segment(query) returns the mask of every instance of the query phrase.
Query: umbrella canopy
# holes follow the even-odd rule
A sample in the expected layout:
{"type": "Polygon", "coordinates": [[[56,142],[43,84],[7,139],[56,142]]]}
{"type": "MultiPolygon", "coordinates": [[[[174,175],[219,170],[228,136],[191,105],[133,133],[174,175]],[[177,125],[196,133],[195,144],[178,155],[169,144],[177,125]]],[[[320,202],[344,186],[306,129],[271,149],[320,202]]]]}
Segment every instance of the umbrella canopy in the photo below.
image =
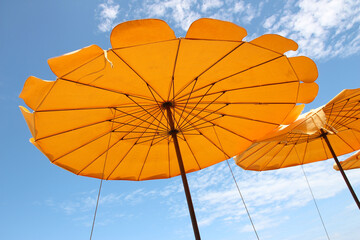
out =
{"type": "Polygon", "coordinates": [[[169,178],[182,174],[185,191],[187,184],[185,174],[210,166],[240,153],[258,139],[278,126],[295,120],[304,106],[296,104],[311,102],[317,95],[318,87],[316,83],[317,67],[308,57],[285,57],[284,52],[298,49],[295,42],[277,35],[265,35],[248,42],[242,40],[246,35],[246,30],[232,23],[211,19],[201,19],[194,22],[189,29],[185,38],[176,38],[174,33],[164,21],[151,19],[123,22],[114,28],[110,37],[112,49],[105,51],[95,45],[49,60],[50,67],[57,77],[57,81],[49,82],[33,77],[28,78],[20,96],[34,112],[21,108],[33,136],[31,140],[53,163],[76,174],[110,180],[143,180],[169,178]]]}
{"type": "Polygon", "coordinates": [[[302,106],[296,106],[297,103],[308,103],[316,97],[318,86],[313,82],[317,77],[316,65],[307,57],[287,57],[282,53],[298,48],[294,41],[275,35],[264,35],[250,42],[241,41],[246,35],[246,30],[232,23],[209,19],[200,19],[192,24],[185,38],[177,38],[167,24],[160,20],[148,19],[122,23],[114,28],[110,38],[113,48],[105,51],[95,45],[49,60],[50,67],[57,77],[57,81],[45,81],[35,77],[28,78],[20,96],[34,112],[21,108],[33,136],[31,140],[53,163],[76,174],[112,180],[144,180],[174,177],[180,174],[175,151],[172,146],[171,130],[165,106],[170,107],[174,120],[186,172],[191,172],[207,167],[238,154],[251,145],[254,140],[259,138],[286,121],[292,121],[302,111],[302,106]]]}
{"type": "Polygon", "coordinates": [[[245,169],[258,171],[271,170],[309,163],[333,158],[338,166],[345,181],[357,205],[360,210],[360,203],[345,174],[336,156],[349,153],[354,151],[360,149],[360,88],[356,89],[344,90],[324,106],[302,115],[293,123],[285,127],[281,127],[268,135],[254,144],[246,151],[235,157],[236,164],[245,169]]]}
{"type": "MultiPolygon", "coordinates": [[[[345,160],[344,161],[340,161],[341,167],[342,165],[343,170],[347,170],[360,168],[360,151],[357,151],[357,152],[345,160]]],[[[336,165],[338,164],[334,164],[333,168],[338,171],[339,169],[340,168],[336,165]]]]}
{"type": "Polygon", "coordinates": [[[288,167],[315,162],[332,158],[331,152],[327,146],[321,130],[325,131],[330,142],[335,152],[338,156],[352,152],[360,148],[360,102],[360,89],[354,89],[350,90],[344,90],[328,103],[321,107],[301,115],[295,122],[287,126],[283,126],[269,134],[255,143],[246,151],[236,157],[236,164],[247,170],[261,171],[270,170],[288,167]]]}

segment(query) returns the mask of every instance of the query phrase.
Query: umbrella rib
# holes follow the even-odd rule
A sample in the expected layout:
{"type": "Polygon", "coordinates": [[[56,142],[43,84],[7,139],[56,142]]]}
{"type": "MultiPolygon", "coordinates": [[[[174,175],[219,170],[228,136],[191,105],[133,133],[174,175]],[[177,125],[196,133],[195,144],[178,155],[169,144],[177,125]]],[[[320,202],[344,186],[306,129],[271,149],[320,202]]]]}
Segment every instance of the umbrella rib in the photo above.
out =
{"type": "MultiPolygon", "coordinates": [[[[200,99],[196,105],[191,109],[190,113],[188,113],[179,125],[180,125],[180,129],[187,118],[198,105],[199,102],[201,102],[201,100],[205,97],[208,92],[212,87],[214,85],[211,85],[211,86],[206,92],[200,99]]],[[[190,121],[196,116],[200,114],[200,113],[214,102],[224,94],[224,92],[222,93],[218,96],[210,103],[204,108],[196,115],[192,117],[189,121],[190,121]]],[[[185,105],[184,109],[187,107],[185,105]]],[[[182,110],[184,111],[186,110],[182,110]]]]}
{"type": "MultiPolygon", "coordinates": [[[[81,68],[91,62],[94,61],[98,58],[104,55],[104,54],[103,50],[102,53],[99,55],[87,61],[83,64],[66,73],[60,77],[58,78],[61,78],[71,73],[72,73],[77,70],[81,68]]],[[[104,69],[105,69],[107,62],[104,56],[104,62],[105,64],[103,68],[98,71],[98,72],[104,69]]]]}
{"type": "Polygon", "coordinates": [[[243,136],[228,129],[220,125],[212,123],[212,122],[204,118],[202,118],[200,119],[206,122],[209,122],[211,124],[218,126],[218,127],[223,129],[235,135],[244,139],[252,142],[253,141],[249,139],[244,136],[243,136]]]}
{"type": "MultiPolygon", "coordinates": [[[[344,99],[342,99],[332,103],[331,105],[335,104],[339,104],[344,101],[349,101],[350,99],[354,99],[354,101],[358,101],[360,100],[355,100],[356,97],[360,96],[360,93],[353,95],[344,99]]],[[[326,109],[328,106],[325,106],[326,109]]]]}
{"type": "MultiPolygon", "coordinates": [[[[149,122],[140,118],[130,114],[118,109],[116,109],[116,110],[121,112],[125,114],[133,117],[139,120],[150,124],[153,124],[149,122]]],[[[149,113],[150,117],[152,117],[158,121],[160,121],[155,118],[154,117],[151,113],[150,115],[149,113]]],[[[167,129],[165,128],[161,128],[165,130],[167,129]]]]}
{"type": "Polygon", "coordinates": [[[175,94],[174,90],[175,92],[175,80],[174,78],[175,74],[176,66],[178,59],[179,50],[180,50],[181,39],[179,39],[178,44],[176,55],[175,57],[173,70],[171,82],[169,91],[167,101],[169,101],[171,94],[172,91],[173,95],[173,100],[175,95],[175,94]]]}
{"type": "Polygon", "coordinates": [[[112,49],[110,50],[124,63],[141,79],[146,85],[149,90],[153,96],[153,100],[156,102],[158,102],[157,100],[153,94],[151,90],[151,89],[160,97],[163,102],[164,100],[159,93],[157,93],[155,89],[153,89],[145,79],[136,71],[135,70],[135,69],[121,57],[112,49]]]}
{"type": "Polygon", "coordinates": [[[342,140],[342,141],[352,149],[352,151],[356,151],[358,149],[355,149],[347,142],[340,136],[337,134],[335,134],[338,138],[342,140]]]}
{"type": "Polygon", "coordinates": [[[347,126],[340,123],[337,124],[340,125],[342,127],[346,128],[346,130],[350,130],[355,131],[360,133],[360,130],[354,128],[350,128],[347,126]]]}
{"type": "Polygon", "coordinates": [[[284,143],[281,148],[278,150],[280,151],[278,151],[272,156],[270,160],[269,159],[261,169],[262,172],[267,166],[268,166],[270,162],[272,162],[275,157],[283,150],[286,145],[284,143]]]}
{"type": "MultiPolygon", "coordinates": [[[[135,101],[131,98],[132,97],[126,96],[130,99],[141,108],[147,113],[153,117],[151,113],[150,113],[135,101]]],[[[166,128],[168,126],[165,126],[162,122],[155,118],[156,120],[166,128]]],[[[162,109],[159,104],[159,107],[161,111],[162,113],[163,111],[162,109]]],[[[164,117],[164,114],[163,115],[164,117]]]]}
{"type": "MultiPolygon", "coordinates": [[[[267,163],[266,164],[261,170],[263,170],[273,159],[285,146],[287,144],[284,144],[282,148],[274,155],[272,159],[269,159],[271,160],[267,163]]],[[[248,166],[248,167],[252,165],[261,158],[267,154],[269,153],[267,152],[265,152],[265,153],[249,165],[248,166]]],[[[291,137],[289,138],[289,140],[291,140],[297,135],[293,134],[292,137],[291,135],[291,131],[289,134],[291,137]]],[[[267,145],[271,143],[272,142],[268,142],[267,144],[260,148],[256,151],[255,152],[259,151],[261,149],[267,145]]],[[[299,141],[300,137],[299,139],[296,141],[299,141]]],[[[277,145],[280,143],[275,144],[277,145]]]]}
{"type": "MultiPolygon", "coordinates": [[[[38,113],[47,112],[67,111],[71,111],[91,110],[99,110],[111,108],[115,109],[116,108],[132,108],[137,107],[139,106],[131,105],[122,105],[124,106],[118,105],[120,106],[110,106],[98,107],[80,108],[74,108],[58,109],[40,110],[35,111],[38,113]]],[[[141,105],[147,107],[154,106],[154,104],[145,104],[141,105]]],[[[157,108],[157,105],[156,106],[157,108]]]]}
{"type": "MultiPolygon", "coordinates": [[[[206,95],[211,95],[223,92],[230,92],[234,91],[250,89],[256,88],[269,87],[267,86],[282,85],[287,84],[298,83],[298,81],[288,81],[286,82],[276,83],[272,83],[260,85],[251,86],[235,88],[232,89],[222,90],[215,92],[209,93],[206,95]]],[[[188,99],[194,99],[204,96],[202,95],[197,95],[199,96],[194,96],[188,99]]],[[[215,85],[217,83],[213,83],[206,86],[206,87],[215,85]]],[[[180,97],[178,101],[179,102],[185,101],[181,99],[183,97],[180,97]]],[[[205,88],[204,86],[202,89],[205,88]]]]}
{"type": "MultiPolygon", "coordinates": [[[[230,114],[226,114],[221,112],[218,112],[221,108],[218,109],[213,111],[204,109],[204,112],[212,114],[219,114],[225,116],[237,118],[253,121],[269,124],[274,125],[280,125],[277,123],[269,122],[261,120],[249,118],[247,117],[239,116],[230,114]]],[[[193,108],[199,111],[203,108],[193,108]]],[[[230,104],[226,104],[228,105],[224,106],[225,107],[230,104]]],[[[205,117],[208,116],[207,114],[205,117]]]]}
{"type": "MultiPolygon", "coordinates": [[[[206,122],[202,122],[204,123],[196,124],[193,123],[193,126],[197,127],[199,129],[211,127],[213,126],[212,122],[211,125],[200,127],[199,126],[206,124],[208,123],[206,122]]],[[[190,131],[194,130],[190,127],[192,126],[187,126],[186,128],[182,128],[181,131],[184,132],[190,131]]],[[[221,116],[219,116],[215,118],[209,121],[213,121],[219,118],[221,118],[221,116]]]]}
{"type": "MultiPolygon", "coordinates": [[[[71,129],[56,133],[50,135],[35,139],[36,141],[41,140],[52,137],[62,134],[67,133],[78,130],[84,128],[99,124],[103,123],[107,121],[111,121],[112,119],[116,119],[121,118],[126,116],[119,116],[121,117],[116,117],[110,118],[100,121],[92,123],[78,127],[71,129]]],[[[129,125],[126,123],[121,123],[121,124],[125,125],[129,125]]]]}
{"type": "MultiPolygon", "coordinates": [[[[335,121],[340,113],[348,103],[349,102],[349,98],[346,103],[342,106],[340,111],[338,111],[336,115],[335,116],[335,117],[332,121],[330,125],[331,126],[335,121]]],[[[332,107],[332,110],[335,105],[334,103],[332,107]]]]}
{"type": "MultiPolygon", "coordinates": [[[[199,162],[196,157],[193,151],[190,146],[190,145],[186,139],[185,135],[181,132],[181,133],[183,136],[184,140],[188,147],[195,160],[195,161],[198,166],[198,170],[202,169],[199,163],[199,162]]],[[[203,134],[198,134],[201,135],[203,134]]]]}
{"type": "MultiPolygon", "coordinates": [[[[218,101],[211,104],[236,104],[259,105],[263,104],[270,105],[294,105],[294,102],[234,102],[218,101]]],[[[207,104],[210,102],[208,101],[203,101],[198,104],[207,104]]],[[[196,102],[189,102],[189,104],[196,104],[196,102]]],[[[182,104],[184,103],[179,103],[182,104]]],[[[211,94],[213,94],[212,92],[211,94]]]]}
{"type": "MultiPolygon", "coordinates": [[[[233,52],[242,45],[245,43],[243,42],[242,42],[234,48],[228,52],[226,54],[216,61],[210,66],[202,72],[192,80],[183,87],[180,91],[176,93],[174,99],[183,91],[193,82],[196,81],[197,83],[198,78],[209,70],[225,58],[233,52]]],[[[195,86],[196,82],[194,85],[195,86]]]]}
{"type": "MultiPolygon", "coordinates": [[[[203,121],[203,119],[213,114],[217,115],[218,116],[213,119],[212,119],[208,121],[213,121],[220,118],[224,117],[224,115],[218,114],[216,114],[217,111],[222,109],[226,107],[226,105],[222,106],[213,112],[211,112],[206,115],[202,117],[199,117],[199,113],[195,115],[196,114],[193,114],[194,118],[196,116],[198,119],[191,124],[196,125],[194,124],[200,121],[203,121]]],[[[180,128],[182,129],[186,129],[189,127],[183,127],[185,128],[180,128]]],[[[192,117],[191,121],[193,119],[192,117]]],[[[201,125],[200,123],[199,125],[201,125]]]]}
{"type": "MultiPolygon", "coordinates": [[[[219,79],[213,82],[199,88],[193,91],[196,92],[210,85],[212,85],[218,83],[218,82],[226,80],[232,77],[243,73],[248,71],[252,69],[266,64],[285,56],[282,55],[269,60],[263,62],[238,72],[225,77],[219,79]]],[[[177,98],[180,99],[189,94],[190,93],[187,93],[177,98]]],[[[273,85],[279,83],[272,83],[273,85]]],[[[203,74],[199,74],[201,75],[197,77],[199,77],[203,74]]],[[[294,82],[298,82],[300,81],[296,81],[294,82]]]]}
{"type": "MultiPolygon", "coordinates": [[[[120,165],[126,157],[131,150],[133,149],[136,144],[138,144],[138,142],[140,139],[142,135],[135,141],[135,142],[128,151],[119,162],[115,167],[110,173],[106,179],[108,180],[114,172],[120,165]]],[[[150,126],[152,123],[149,124],[149,125],[150,126]]],[[[160,114],[159,112],[158,116],[160,114]]],[[[153,121],[154,123],[154,120],[153,121]]]]}
{"type": "Polygon", "coordinates": [[[302,166],[304,163],[307,152],[309,141],[308,140],[304,142],[306,143],[305,146],[304,154],[301,164],[302,166]]]}
{"type": "MultiPolygon", "coordinates": [[[[152,146],[153,146],[154,138],[155,140],[155,136],[154,134],[152,141],[150,145],[147,153],[145,158],[141,169],[138,177],[138,181],[140,180],[141,176],[142,173],[148,157],[150,151],[152,146]]],[[[160,122],[162,118],[162,117],[161,115],[160,122]]],[[[157,127],[159,128],[159,124],[160,125],[159,123],[157,127]]]]}
{"type": "Polygon", "coordinates": [[[121,92],[114,90],[109,89],[101,87],[88,84],[82,82],[78,82],[70,79],[62,78],[57,79],[60,80],[73,83],[97,89],[114,93],[126,96],[130,96],[141,99],[149,101],[153,101],[153,99],[147,98],[146,97],[133,94],[121,92]]]}
{"type": "MultiPolygon", "coordinates": [[[[57,158],[53,160],[52,161],[53,164],[55,162],[67,155],[72,153],[89,144],[107,135],[108,134],[109,134],[117,129],[121,128],[122,127],[126,125],[122,125],[118,127],[114,129],[113,129],[109,132],[105,132],[105,133],[101,135],[96,137],[90,141],[68,152],[57,158]]],[[[140,125],[143,123],[138,124],[140,125]]],[[[134,129],[137,127],[133,128],[134,129]]]]}
{"type": "MultiPolygon", "coordinates": [[[[222,152],[224,153],[222,154],[224,154],[230,158],[225,152],[224,152],[215,144],[199,130],[195,127],[193,127],[194,129],[195,130],[199,132],[201,136],[202,136],[206,139],[217,148],[222,152]]],[[[193,125],[189,122],[188,123],[189,125],[193,125]]]]}
{"type": "MultiPolygon", "coordinates": [[[[122,58],[113,50],[111,51],[124,63],[142,80],[146,85],[152,96],[154,101],[156,102],[160,109],[162,113],[162,114],[166,119],[168,121],[164,112],[162,108],[156,98],[153,92],[154,91],[160,98],[164,103],[165,101],[157,91],[153,88],[150,85],[138,72],[136,72],[134,68],[129,65],[131,64],[128,63],[122,58]]],[[[166,127],[165,124],[164,126],[166,127]]]]}
{"type": "MultiPolygon", "coordinates": [[[[170,135],[166,134],[161,134],[163,135],[159,135],[153,138],[157,140],[157,141],[152,144],[155,145],[165,139],[170,135]]],[[[138,144],[145,143],[153,140],[151,139],[147,139],[149,140],[146,140],[138,142],[138,144]]]]}
{"type": "MultiPolygon", "coordinates": [[[[180,115],[179,116],[179,123],[180,121],[180,120],[182,117],[184,111],[187,105],[193,90],[197,82],[197,78],[194,82],[194,84],[191,90],[191,93],[190,93],[188,98],[187,99],[184,107],[180,115]]],[[[179,128],[179,124],[178,122],[176,128],[179,128]]]]}
{"type": "Polygon", "coordinates": [[[352,116],[355,115],[358,113],[359,109],[355,109],[354,111],[354,108],[358,106],[360,102],[357,102],[352,108],[345,112],[345,115],[339,115],[341,114],[343,109],[338,112],[337,116],[340,116],[340,120],[335,123],[337,124],[334,124],[334,128],[338,123],[345,124],[345,123],[349,124],[349,121],[353,120],[354,121],[360,119],[352,116]]]}
{"type": "Polygon", "coordinates": [[[351,161],[346,162],[342,161],[341,164],[342,162],[345,166],[342,168],[346,168],[345,167],[349,169],[350,169],[355,165],[357,161],[360,161],[358,160],[360,159],[356,158],[351,161]],[[347,164],[349,166],[346,166],[347,164]]]}
{"type": "Polygon", "coordinates": [[[281,164],[280,164],[279,168],[283,168],[282,167],[290,154],[295,148],[295,144],[293,144],[292,147],[285,157],[281,164]]]}
{"type": "MultiPolygon", "coordinates": [[[[239,161],[240,163],[244,161],[254,154],[266,147],[267,145],[271,144],[271,142],[267,142],[262,146],[261,146],[253,152],[239,161]]],[[[268,152],[264,152],[263,154],[251,162],[251,164],[249,164],[243,169],[248,170],[249,166],[253,165],[256,162],[261,158],[267,154],[268,154],[268,152]]],[[[244,153],[248,150],[251,150],[248,148],[244,153]]],[[[253,143],[256,144],[260,144],[258,143],[253,143]]]]}

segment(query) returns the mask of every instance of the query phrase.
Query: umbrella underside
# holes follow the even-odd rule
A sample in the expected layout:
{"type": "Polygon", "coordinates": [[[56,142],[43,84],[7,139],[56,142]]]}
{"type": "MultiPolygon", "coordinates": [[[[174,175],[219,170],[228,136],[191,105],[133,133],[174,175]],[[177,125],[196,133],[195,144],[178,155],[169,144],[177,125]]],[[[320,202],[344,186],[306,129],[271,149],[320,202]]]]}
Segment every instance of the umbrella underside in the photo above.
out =
{"type": "MultiPolygon", "coordinates": [[[[173,177],[180,174],[165,108],[170,107],[186,172],[192,172],[212,165],[240,153],[258,139],[301,111],[297,104],[310,102],[317,94],[317,85],[313,82],[317,76],[316,68],[310,59],[303,57],[288,58],[265,44],[261,37],[251,42],[217,39],[199,39],[193,31],[192,38],[173,38],[127,46],[117,43],[117,47],[106,51],[94,45],[75,52],[49,60],[49,65],[58,78],[54,83],[31,77],[26,82],[21,96],[34,113],[21,108],[33,135],[32,142],[55,164],[77,174],[106,179],[143,180],[173,177]]],[[[265,35],[266,40],[291,49],[293,41],[274,35],[265,35]]]]}

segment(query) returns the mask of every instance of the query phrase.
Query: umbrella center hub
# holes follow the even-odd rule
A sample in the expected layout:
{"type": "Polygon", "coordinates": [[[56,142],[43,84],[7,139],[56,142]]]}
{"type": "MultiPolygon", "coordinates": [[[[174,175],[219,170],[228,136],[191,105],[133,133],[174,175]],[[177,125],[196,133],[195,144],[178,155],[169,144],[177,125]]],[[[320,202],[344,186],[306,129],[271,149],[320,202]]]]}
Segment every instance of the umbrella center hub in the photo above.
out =
{"type": "Polygon", "coordinates": [[[162,107],[166,109],[166,108],[173,107],[173,102],[169,101],[165,102],[162,104],[162,107]]]}
{"type": "Polygon", "coordinates": [[[171,135],[179,133],[179,130],[175,129],[174,129],[172,130],[171,130],[168,132],[170,136],[171,135]]]}

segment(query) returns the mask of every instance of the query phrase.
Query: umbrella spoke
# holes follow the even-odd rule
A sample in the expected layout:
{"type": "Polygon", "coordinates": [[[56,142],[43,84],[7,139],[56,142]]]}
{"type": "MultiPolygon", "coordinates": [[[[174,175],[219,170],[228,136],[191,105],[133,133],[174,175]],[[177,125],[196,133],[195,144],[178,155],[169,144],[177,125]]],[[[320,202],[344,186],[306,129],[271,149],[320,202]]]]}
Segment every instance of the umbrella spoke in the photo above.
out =
{"type": "Polygon", "coordinates": [[[178,58],[181,42],[183,40],[179,39],[176,53],[175,57],[173,70],[172,75],[171,84],[170,86],[168,95],[167,100],[169,103],[171,95],[171,92],[173,96],[172,96],[171,100],[173,103],[175,96],[175,81],[174,77],[175,75],[176,67],[178,60],[178,58]]]}
{"type": "MultiPolygon", "coordinates": [[[[251,141],[253,141],[249,139],[244,136],[240,135],[240,134],[233,131],[225,127],[218,124],[216,124],[210,121],[214,121],[212,120],[208,120],[204,118],[200,118],[199,116],[195,117],[211,124],[216,126],[233,134],[246,140],[251,141]]],[[[191,124],[190,124],[191,126],[193,125],[191,124]]],[[[190,114],[193,115],[195,114],[190,114]]]]}
{"type": "MultiPolygon", "coordinates": [[[[154,118],[153,114],[149,114],[149,118],[145,118],[147,119],[145,120],[140,117],[136,117],[138,116],[133,115],[121,110],[117,109],[116,110],[126,115],[128,115],[145,123],[153,124],[147,121],[145,121],[151,117],[152,117],[155,122],[156,119],[159,123],[159,120],[155,118],[154,118]]],[[[163,124],[161,124],[165,126],[165,128],[161,128],[165,130],[166,128],[167,127],[163,124]]],[[[143,115],[141,116],[145,116],[147,115],[143,115]]]]}
{"type": "MultiPolygon", "coordinates": [[[[130,99],[142,109],[147,113],[153,117],[151,113],[150,113],[144,108],[130,97],[128,96],[126,96],[130,99]]],[[[156,120],[166,128],[166,127],[162,122],[155,118],[154,119],[156,120]]],[[[162,113],[163,111],[162,109],[159,104],[159,107],[161,111],[162,113]]]]}
{"type": "MultiPolygon", "coordinates": [[[[212,87],[214,85],[211,85],[211,86],[206,92],[200,99],[196,105],[192,108],[189,114],[185,116],[185,117],[180,124],[179,128],[180,126],[180,129],[183,123],[184,123],[187,118],[198,105],[199,102],[201,102],[201,100],[205,97],[208,92],[212,87]]],[[[212,102],[214,102],[224,94],[225,93],[221,93],[220,95],[215,98],[212,102]]],[[[209,105],[210,107],[211,102],[210,104],[206,105],[207,106],[202,109],[205,110],[209,105]]],[[[185,111],[186,106],[185,106],[183,111],[185,111]]],[[[203,111],[201,111],[197,114],[199,114],[203,111]]],[[[189,120],[191,121],[194,117],[189,120]]]]}
{"type": "MultiPolygon", "coordinates": [[[[139,144],[139,140],[141,139],[142,135],[140,135],[138,139],[135,141],[131,147],[118,163],[113,169],[110,173],[106,179],[109,179],[114,172],[120,165],[129,153],[134,147],[135,145],[139,144]]],[[[152,123],[149,124],[149,125],[150,126],[152,123]]],[[[159,112],[158,116],[160,114],[159,112]]],[[[162,118],[162,117],[163,116],[159,117],[162,118]]],[[[154,123],[154,120],[153,121],[154,123]]],[[[159,128],[159,125],[158,126],[159,128]]]]}
{"type": "Polygon", "coordinates": [[[114,90],[109,89],[101,87],[88,84],[80,82],[75,81],[70,79],[63,78],[59,78],[59,80],[61,80],[69,82],[76,84],[85,86],[95,88],[97,89],[106,91],[119,94],[126,96],[133,96],[131,97],[142,99],[142,100],[153,101],[153,99],[138,95],[127,93],[121,92],[114,90]]]}
{"type": "MultiPolygon", "coordinates": [[[[205,108],[193,108],[198,111],[204,110],[202,111],[209,114],[204,117],[211,115],[210,114],[214,114],[219,115],[231,117],[243,119],[253,121],[259,122],[267,124],[275,125],[278,126],[279,124],[277,123],[260,120],[236,115],[228,114],[218,111],[225,107],[231,104],[223,104],[226,105],[219,108],[216,110],[209,110],[205,108]]],[[[207,103],[210,104],[211,106],[211,103],[207,103]]]]}
{"type": "MultiPolygon", "coordinates": [[[[232,49],[219,59],[216,61],[210,66],[202,72],[192,80],[188,83],[178,92],[176,94],[174,98],[178,98],[179,94],[182,92],[195,81],[196,82],[200,76],[207,72],[208,71],[213,67],[216,65],[225,58],[237,49],[242,45],[243,45],[244,42],[242,42],[234,48],[232,49]]],[[[189,91],[191,92],[187,94],[190,94],[191,96],[192,91],[189,91]]],[[[194,83],[194,87],[195,85],[197,83],[194,83]]],[[[182,98],[182,97],[183,96],[179,97],[182,98]]],[[[193,91],[193,88],[192,89],[193,91]]]]}
{"type": "MultiPolygon", "coordinates": [[[[355,121],[359,119],[360,118],[354,117],[352,116],[357,115],[360,108],[355,108],[358,107],[360,104],[360,102],[356,102],[351,108],[352,109],[347,110],[344,115],[339,115],[344,112],[339,111],[339,112],[336,116],[336,117],[340,117],[340,120],[339,120],[335,123],[348,124],[355,121]]],[[[334,118],[333,123],[335,120],[334,118]]],[[[337,127],[335,126],[334,126],[335,128],[337,127]]]]}
{"type": "MultiPolygon", "coordinates": [[[[122,115],[124,116],[113,117],[113,118],[109,118],[99,121],[95,122],[85,125],[70,129],[60,132],[45,136],[40,138],[36,138],[37,141],[40,140],[46,139],[47,138],[56,136],[62,134],[67,133],[84,128],[93,126],[94,125],[103,123],[107,121],[111,121],[114,122],[114,120],[112,119],[117,119],[122,118],[129,115],[122,115]]],[[[125,123],[116,122],[118,123],[126,125],[130,125],[131,124],[125,123]]],[[[139,111],[138,111],[137,111],[132,114],[139,113],[139,111]]],[[[113,108],[108,108],[111,109],[113,108]]],[[[116,110],[115,108],[114,110],[116,110]]]]}
{"type": "MultiPolygon", "coordinates": [[[[156,134],[155,136],[154,134],[150,145],[149,144],[149,148],[145,158],[141,169],[138,177],[138,180],[140,180],[142,172],[144,167],[150,151],[150,150],[153,145],[155,137],[156,139],[156,134]]],[[[159,128],[159,124],[158,123],[157,128],[159,128]]],[[[162,115],[160,118],[161,118],[164,116],[162,115]]]]}
{"type": "Polygon", "coordinates": [[[154,91],[159,98],[163,101],[165,101],[161,96],[160,94],[156,92],[156,90],[152,88],[146,80],[132,67],[121,57],[112,49],[111,50],[115,55],[116,56],[135,73],[146,85],[151,93],[153,97],[153,100],[156,102],[158,102],[154,95],[152,91],[154,91]]]}
{"type": "Polygon", "coordinates": [[[183,120],[188,122],[187,123],[192,126],[194,130],[198,131],[201,136],[202,136],[212,144],[219,150],[228,157],[230,158],[231,157],[226,154],[228,153],[226,153],[218,146],[210,140],[207,136],[203,134],[200,130],[193,126],[191,122],[189,122],[186,120],[183,120]]]}
{"type": "MultiPolygon", "coordinates": [[[[262,170],[263,170],[267,167],[270,162],[274,160],[274,159],[283,149],[286,145],[284,144],[282,144],[281,148],[273,155],[272,156],[265,164],[261,169],[262,170]]],[[[249,166],[249,167],[254,164],[254,163],[250,165],[249,166]]]]}
{"type": "MultiPolygon", "coordinates": [[[[298,81],[288,81],[286,82],[277,83],[273,83],[267,84],[259,85],[244,87],[235,88],[224,90],[220,90],[215,92],[207,93],[205,94],[208,96],[221,93],[224,92],[229,92],[241,90],[257,88],[261,88],[269,86],[279,85],[296,83],[298,81]]],[[[197,95],[190,97],[189,95],[189,99],[194,100],[192,99],[202,98],[203,96],[203,94],[199,95],[197,95]]],[[[176,101],[179,102],[185,101],[184,99],[180,98],[176,101]]],[[[207,87],[211,86],[211,87],[215,85],[217,83],[213,83],[206,86],[207,87]]],[[[294,102],[291,103],[294,104],[294,102]]]]}
{"type": "MultiPolygon", "coordinates": [[[[186,139],[186,138],[183,132],[181,132],[182,136],[183,136],[183,140],[187,145],[191,153],[194,158],[196,163],[197,163],[199,170],[202,169],[197,158],[196,157],[193,150],[191,149],[190,145],[186,139]]],[[[203,135],[199,133],[198,135],[203,135]]]]}
{"type": "MultiPolygon", "coordinates": [[[[191,94],[196,84],[197,80],[197,78],[195,82],[194,80],[194,84],[192,88],[191,93],[190,93],[188,98],[187,99],[184,107],[180,115],[179,116],[179,123],[180,121],[180,120],[182,117],[184,111],[186,107],[191,96],[191,94]]],[[[177,122],[176,128],[179,128],[179,125],[181,125],[177,122]]]]}
{"type": "MultiPolygon", "coordinates": [[[[111,132],[114,132],[122,127],[126,126],[125,124],[123,125],[121,125],[115,128],[112,128],[111,131],[105,133],[99,136],[98,136],[90,141],[83,144],[68,152],[53,160],[52,163],[54,163],[60,159],[80,149],[85,146],[86,146],[91,143],[107,135],[107,134],[111,134],[111,132]]],[[[126,134],[124,136],[128,135],[131,131],[131,130],[126,134]]],[[[135,127],[134,127],[133,130],[137,128],[135,127]]],[[[121,138],[119,141],[122,140],[121,138]]],[[[141,122],[140,125],[142,124],[141,122]]],[[[150,118],[149,116],[148,118],[150,118]]]]}
{"type": "MultiPolygon", "coordinates": [[[[199,114],[195,115],[197,114],[192,114],[192,115],[197,117],[198,118],[197,120],[192,122],[192,124],[196,126],[196,123],[200,121],[204,121],[203,119],[213,114],[213,115],[217,116],[216,117],[208,121],[212,121],[211,122],[224,116],[225,115],[219,114],[217,114],[217,111],[227,106],[225,105],[226,106],[222,106],[218,109],[212,112],[211,112],[206,115],[202,117],[199,117],[199,114]]],[[[183,126],[185,127],[181,127],[181,129],[185,129],[190,128],[191,130],[191,127],[186,127],[186,125],[183,126]]],[[[202,123],[198,125],[204,124],[202,123]]],[[[205,123],[207,123],[206,121],[205,123]]],[[[211,125],[213,125],[212,123],[211,125]]]]}
{"type": "MultiPolygon", "coordinates": [[[[222,81],[226,80],[232,77],[246,72],[252,69],[266,64],[276,60],[282,57],[285,57],[282,55],[269,60],[268,60],[253,66],[246,69],[230,75],[226,77],[224,77],[206,85],[192,91],[192,92],[184,94],[178,97],[178,99],[181,99],[186,96],[193,93],[201,90],[209,86],[214,85],[219,82],[222,81]]],[[[282,84],[280,83],[269,83],[271,84],[266,84],[260,85],[260,87],[270,85],[282,84]]],[[[294,80],[294,81],[291,82],[299,82],[294,80]]],[[[199,78],[202,74],[199,76],[198,76],[199,78]]],[[[252,88],[250,87],[249,87],[247,88],[252,88]]]]}

